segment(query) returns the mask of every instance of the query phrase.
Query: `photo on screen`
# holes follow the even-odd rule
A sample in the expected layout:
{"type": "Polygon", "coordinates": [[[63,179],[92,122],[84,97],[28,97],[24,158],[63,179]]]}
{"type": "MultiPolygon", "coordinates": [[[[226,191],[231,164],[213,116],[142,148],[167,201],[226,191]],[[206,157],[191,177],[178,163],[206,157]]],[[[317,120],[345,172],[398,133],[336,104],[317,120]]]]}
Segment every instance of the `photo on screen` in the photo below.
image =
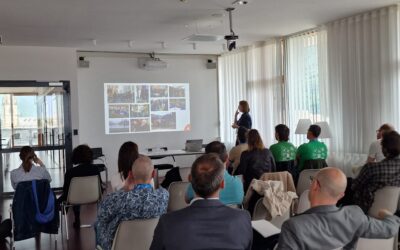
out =
{"type": "Polygon", "coordinates": [[[132,119],[131,122],[131,132],[146,132],[150,131],[150,123],[149,118],[145,118],[147,119],[132,119]]]}
{"type": "Polygon", "coordinates": [[[109,132],[112,133],[129,133],[129,119],[110,119],[109,122],[109,132]]]}
{"type": "Polygon", "coordinates": [[[109,105],[109,118],[129,118],[129,105],[109,105]]]}
{"type": "Polygon", "coordinates": [[[152,99],[151,102],[151,111],[168,111],[168,99],[152,99]]]}
{"type": "Polygon", "coordinates": [[[170,112],[172,113],[162,114],[163,115],[153,114],[151,116],[151,129],[154,130],[175,130],[176,128],[176,113],[174,112],[170,112]]]}
{"type": "Polygon", "coordinates": [[[134,102],[134,92],[133,87],[132,89],[130,85],[120,84],[122,85],[110,85],[107,87],[107,91],[108,103],[130,103],[134,102]]]}
{"type": "Polygon", "coordinates": [[[190,118],[191,120],[190,109],[190,98],[189,83],[165,83],[161,82],[153,83],[140,82],[136,83],[131,83],[127,82],[123,83],[113,82],[104,83],[104,117],[105,121],[104,126],[106,134],[143,133],[181,131],[189,131],[191,127],[190,118]]]}
{"type": "Polygon", "coordinates": [[[164,97],[168,97],[168,85],[151,85],[151,97],[157,98],[164,97]]]}
{"type": "Polygon", "coordinates": [[[149,86],[147,85],[137,85],[136,88],[136,103],[149,103],[149,86]]]}
{"type": "Polygon", "coordinates": [[[186,100],[184,99],[170,99],[169,102],[169,109],[172,110],[186,110],[186,100]]]}
{"type": "Polygon", "coordinates": [[[150,115],[149,104],[133,104],[135,105],[130,105],[130,117],[133,118],[149,117],[150,115]]]}
{"type": "Polygon", "coordinates": [[[185,97],[185,86],[169,86],[169,97],[185,97]]]}

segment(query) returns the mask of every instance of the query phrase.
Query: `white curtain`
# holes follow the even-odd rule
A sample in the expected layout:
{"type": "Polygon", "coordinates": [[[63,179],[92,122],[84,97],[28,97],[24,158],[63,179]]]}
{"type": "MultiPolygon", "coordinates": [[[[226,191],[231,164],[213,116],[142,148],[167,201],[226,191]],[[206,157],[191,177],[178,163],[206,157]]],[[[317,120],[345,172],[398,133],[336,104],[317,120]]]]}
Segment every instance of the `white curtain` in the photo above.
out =
{"type": "Polygon", "coordinates": [[[250,113],[253,123],[253,128],[258,129],[266,146],[274,143],[274,127],[277,123],[282,122],[282,117],[284,106],[282,100],[281,67],[280,40],[272,40],[249,47],[237,52],[227,53],[220,56],[218,61],[219,75],[219,86],[220,130],[221,138],[229,147],[234,144],[236,137],[236,131],[231,128],[235,111],[240,100],[248,100],[250,107],[250,113]]]}
{"type": "Polygon", "coordinates": [[[219,106],[220,128],[220,136],[222,142],[226,143],[226,146],[231,147],[236,142],[236,135],[235,130],[231,128],[234,118],[234,114],[237,109],[239,101],[247,99],[246,84],[247,79],[246,62],[246,50],[238,51],[232,53],[224,54],[218,58],[218,67],[219,89],[219,106]]]}
{"type": "Polygon", "coordinates": [[[328,76],[321,83],[327,95],[322,101],[332,131],[333,137],[330,141],[330,153],[332,162],[337,166],[343,168],[349,172],[350,166],[362,164],[365,160],[369,145],[376,138],[375,131],[380,125],[387,122],[392,124],[399,130],[399,59],[398,48],[399,44],[398,33],[398,11],[397,6],[392,6],[326,24],[327,58],[319,60],[322,66],[327,61],[327,70],[328,76]]]}
{"type": "Polygon", "coordinates": [[[286,94],[287,92],[286,100],[288,105],[287,120],[288,125],[291,131],[291,141],[298,146],[307,141],[306,136],[304,135],[295,135],[294,133],[299,119],[309,119],[314,123],[322,120],[323,118],[321,112],[320,97],[319,70],[319,55],[318,46],[319,36],[317,31],[313,31],[286,38],[286,94]]]}

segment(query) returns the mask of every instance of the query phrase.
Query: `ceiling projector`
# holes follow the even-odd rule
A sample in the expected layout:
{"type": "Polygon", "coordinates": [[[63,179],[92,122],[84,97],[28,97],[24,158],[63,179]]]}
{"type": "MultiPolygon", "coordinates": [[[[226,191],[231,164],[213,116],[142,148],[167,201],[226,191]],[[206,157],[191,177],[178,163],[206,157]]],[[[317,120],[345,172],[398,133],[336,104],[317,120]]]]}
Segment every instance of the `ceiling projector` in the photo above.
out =
{"type": "Polygon", "coordinates": [[[155,54],[151,52],[150,57],[140,58],[138,60],[139,68],[142,69],[151,71],[156,70],[161,70],[167,68],[168,65],[167,62],[163,61],[159,58],[155,57],[155,54]]]}
{"type": "Polygon", "coordinates": [[[225,10],[229,12],[229,18],[230,32],[232,32],[228,35],[224,36],[224,38],[227,42],[227,47],[229,51],[232,51],[234,49],[236,49],[236,40],[240,37],[234,33],[232,26],[232,10],[233,12],[234,8],[229,8],[225,10]]]}

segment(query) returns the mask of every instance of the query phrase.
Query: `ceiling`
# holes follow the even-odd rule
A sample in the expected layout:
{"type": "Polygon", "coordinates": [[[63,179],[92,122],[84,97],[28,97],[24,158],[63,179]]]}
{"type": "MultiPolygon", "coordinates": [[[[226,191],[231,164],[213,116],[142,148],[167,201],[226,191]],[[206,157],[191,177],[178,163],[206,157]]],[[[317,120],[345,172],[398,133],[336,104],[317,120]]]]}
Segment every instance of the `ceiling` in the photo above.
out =
{"type": "MultiPolygon", "coordinates": [[[[72,47],[80,50],[99,51],[141,52],[172,53],[205,54],[218,54],[223,52],[224,40],[213,42],[198,42],[195,51],[192,43],[182,40],[193,33],[223,35],[228,34],[228,14],[223,10],[231,5],[234,0],[181,0],[135,0],[1,0],[0,5],[0,32],[4,45],[19,45],[72,47]],[[161,42],[166,43],[163,49],[161,42]],[[129,40],[133,41],[129,48],[129,40]],[[96,45],[92,42],[96,39],[96,45]]],[[[234,30],[239,36],[238,46],[242,46],[265,40],[271,37],[281,36],[308,29],[327,22],[358,13],[396,3],[392,0],[249,0],[247,5],[235,5],[236,9],[233,13],[233,22],[234,30]]]]}

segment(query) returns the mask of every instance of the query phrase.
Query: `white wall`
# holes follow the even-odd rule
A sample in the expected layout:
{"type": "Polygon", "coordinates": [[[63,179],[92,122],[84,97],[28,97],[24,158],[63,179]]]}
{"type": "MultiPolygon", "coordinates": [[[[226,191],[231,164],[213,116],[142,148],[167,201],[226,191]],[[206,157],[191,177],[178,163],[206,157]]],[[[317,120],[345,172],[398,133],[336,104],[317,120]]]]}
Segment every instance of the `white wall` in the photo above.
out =
{"type": "MultiPolygon", "coordinates": [[[[117,173],[117,157],[119,148],[123,142],[130,140],[136,142],[141,150],[156,146],[166,146],[171,149],[183,149],[186,139],[203,139],[205,144],[219,136],[218,129],[218,101],[217,70],[206,69],[206,63],[210,56],[187,55],[173,56],[162,56],[162,59],[168,62],[168,69],[160,71],[145,71],[137,67],[137,54],[119,54],[109,53],[105,54],[91,53],[78,53],[78,56],[85,55],[90,64],[90,68],[78,68],[79,122],[80,142],[88,144],[93,147],[102,147],[109,165],[111,174],[117,173]],[[137,134],[111,135],[105,135],[104,112],[104,86],[105,82],[159,83],[190,82],[191,118],[192,130],[188,132],[161,132],[137,134]]],[[[193,159],[183,158],[178,159],[178,165],[187,165],[193,159]]]]}
{"type": "MultiPolygon", "coordinates": [[[[77,128],[79,123],[77,86],[76,55],[76,49],[70,48],[40,47],[14,46],[0,46],[0,80],[27,80],[48,81],[69,80],[71,85],[71,106],[72,128],[77,128]]],[[[75,146],[79,143],[77,136],[73,136],[73,142],[75,146]]]]}

